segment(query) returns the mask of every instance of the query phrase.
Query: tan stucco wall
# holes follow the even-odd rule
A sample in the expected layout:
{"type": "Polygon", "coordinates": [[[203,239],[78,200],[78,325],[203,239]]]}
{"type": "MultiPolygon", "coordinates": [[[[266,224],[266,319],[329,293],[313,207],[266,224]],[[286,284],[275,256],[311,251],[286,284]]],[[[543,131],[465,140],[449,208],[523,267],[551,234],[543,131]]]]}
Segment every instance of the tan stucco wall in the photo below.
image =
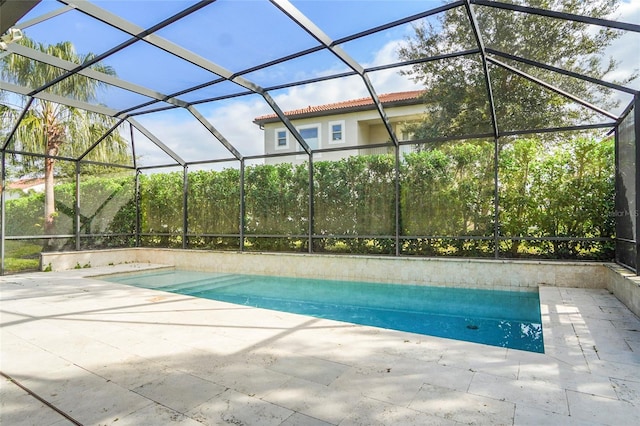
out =
{"type": "Polygon", "coordinates": [[[638,316],[640,316],[640,277],[636,275],[632,272],[616,264],[608,264],[606,276],[607,288],[613,294],[620,300],[633,312],[638,316]]]}
{"type": "MultiPolygon", "coordinates": [[[[344,146],[352,146],[388,142],[390,138],[377,111],[373,110],[362,111],[309,118],[292,120],[292,124],[296,127],[311,125],[320,125],[321,149],[344,146]],[[329,122],[344,121],[345,125],[345,144],[328,144],[329,130],[329,122]],[[370,132],[365,130],[370,124],[373,128],[370,132]]],[[[295,153],[297,149],[297,143],[289,133],[289,149],[275,149],[275,129],[285,128],[281,122],[264,124],[264,139],[265,153],[269,154],[286,152],[295,153]]],[[[424,111],[424,106],[419,104],[399,107],[387,108],[385,111],[390,122],[394,123],[406,120],[417,120],[424,111]]],[[[341,158],[340,155],[335,155],[330,159],[341,158]]],[[[267,162],[275,162],[280,161],[276,158],[267,162]]]]}

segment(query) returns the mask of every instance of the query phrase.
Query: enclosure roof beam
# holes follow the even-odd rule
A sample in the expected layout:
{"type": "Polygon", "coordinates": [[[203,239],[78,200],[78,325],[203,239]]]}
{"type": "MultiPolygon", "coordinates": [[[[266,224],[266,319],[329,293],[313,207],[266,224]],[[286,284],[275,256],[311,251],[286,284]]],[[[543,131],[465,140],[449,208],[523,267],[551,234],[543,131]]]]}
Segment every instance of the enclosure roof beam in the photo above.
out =
{"type": "Polygon", "coordinates": [[[268,91],[277,90],[304,85],[314,83],[325,81],[333,80],[334,79],[359,75],[354,71],[349,71],[340,73],[329,75],[308,79],[290,83],[286,83],[268,87],[264,89],[268,91]]]}
{"type": "MultiPolygon", "coordinates": [[[[420,13],[382,25],[333,41],[331,45],[337,45],[357,39],[404,24],[423,18],[446,11],[464,4],[464,0],[460,0],[420,13]]],[[[265,63],[240,71],[235,75],[243,75],[285,62],[289,60],[297,58],[325,49],[325,45],[318,45],[265,63]]]]}
{"type": "Polygon", "coordinates": [[[208,87],[212,85],[220,83],[226,81],[226,79],[219,77],[220,78],[214,80],[199,84],[195,86],[185,89],[179,91],[171,94],[169,96],[173,97],[177,97],[200,89],[208,87]]]}
{"type": "Polygon", "coordinates": [[[497,121],[497,116],[495,106],[495,102],[490,74],[489,75],[489,70],[484,42],[480,32],[476,17],[469,0],[465,0],[465,8],[470,22],[475,39],[479,49],[483,67],[484,76],[489,104],[494,136],[497,139],[499,135],[499,131],[497,121]]]}
{"type": "MultiPolygon", "coordinates": [[[[84,69],[88,68],[109,56],[127,47],[141,39],[146,35],[158,30],[200,9],[215,0],[204,0],[196,4],[163,21],[147,30],[141,30],[130,39],[104,53],[97,56],[90,60],[78,65],[72,70],[58,77],[53,79],[41,87],[35,92],[43,91],[63,80],[75,74],[84,69]]],[[[99,8],[90,4],[85,0],[77,0],[73,1],[67,0],[57,0],[60,2],[84,12],[83,7],[99,11],[98,16],[89,15],[96,19],[107,22],[100,18],[101,12],[110,15],[119,21],[128,22],[99,8]]]]}
{"type": "Polygon", "coordinates": [[[454,2],[441,6],[407,17],[394,21],[363,31],[333,41],[333,44],[336,45],[344,43],[382,31],[390,29],[400,25],[402,25],[437,14],[442,13],[454,8],[459,7],[464,5],[464,0],[459,0],[454,2]]]}
{"type": "Polygon", "coordinates": [[[45,92],[42,92],[30,95],[35,91],[31,88],[2,81],[0,84],[0,88],[25,96],[29,96],[47,101],[69,106],[74,108],[83,109],[88,111],[113,117],[116,117],[117,111],[107,107],[99,105],[95,105],[85,102],[57,95],[45,92]]]}
{"type": "Polygon", "coordinates": [[[473,4],[509,10],[559,19],[578,22],[628,31],[636,32],[640,32],[640,25],[586,16],[581,15],[538,8],[514,4],[488,0],[469,0],[473,4]]]}
{"type": "Polygon", "coordinates": [[[135,170],[135,167],[131,165],[127,165],[112,163],[107,163],[91,160],[81,160],[80,163],[89,165],[88,164],[114,168],[120,168],[130,170],[135,170]]]}
{"type": "MultiPolygon", "coordinates": [[[[190,108],[188,103],[152,90],[116,78],[96,71],[89,68],[85,68],[78,70],[78,65],[73,63],[56,58],[34,50],[19,46],[16,50],[23,52],[14,52],[64,69],[70,72],[74,72],[123,89],[149,97],[158,101],[163,101],[179,107],[186,108],[228,149],[238,158],[240,158],[238,151],[216,130],[213,127],[202,115],[190,108]]],[[[180,18],[212,2],[210,1],[204,1],[199,4],[197,8],[192,7],[180,13],[147,31],[152,32],[175,21],[180,18]]],[[[250,87],[254,90],[259,91],[261,90],[247,80],[241,81],[245,86],[250,87]]],[[[101,14],[95,9],[96,18],[100,19],[101,14]]],[[[81,5],[85,2],[78,2],[75,4],[70,3],[73,7],[77,7],[77,4],[81,5]]],[[[138,35],[144,32],[141,28],[136,28],[138,35]]],[[[180,160],[172,156],[176,161],[180,160]]],[[[243,80],[241,77],[236,80],[243,80]]],[[[93,6],[88,5],[89,9],[93,6]]]]}
{"type": "Polygon", "coordinates": [[[32,103],[34,98],[30,97],[29,98],[23,109],[20,114],[11,130],[8,134],[5,140],[2,145],[2,150],[5,150],[18,129],[21,122],[27,113],[32,103]]]}
{"type": "Polygon", "coordinates": [[[628,87],[587,76],[583,74],[567,70],[542,63],[515,55],[510,54],[490,48],[486,48],[486,52],[501,57],[537,67],[585,81],[634,95],[640,93],[639,91],[628,87]]]}
{"type": "Polygon", "coordinates": [[[144,114],[155,111],[160,111],[177,108],[177,106],[173,105],[160,107],[153,109],[142,111],[134,112],[136,110],[160,103],[156,100],[150,100],[150,101],[127,108],[123,110],[119,111],[118,116],[132,116],[144,114]]]}
{"type": "MultiPolygon", "coordinates": [[[[186,107],[187,103],[178,99],[173,98],[142,86],[125,81],[113,76],[89,68],[85,68],[76,72],[78,74],[135,93],[152,98],[158,101],[163,101],[181,107],[186,107]]],[[[7,50],[12,53],[32,59],[70,72],[77,68],[78,64],[68,61],[59,58],[31,48],[15,43],[8,45],[7,50]]]]}
{"type": "MultiPolygon", "coordinates": [[[[266,68],[294,59],[304,56],[308,54],[314,53],[325,49],[325,46],[320,45],[310,48],[306,49],[271,61],[245,69],[236,73],[237,77],[243,75],[266,68]]],[[[190,89],[187,91],[191,91],[194,89],[190,89]]]]}
{"type": "Polygon", "coordinates": [[[242,156],[230,142],[193,106],[186,107],[186,109],[226,148],[237,160],[242,160],[242,156]]]}
{"type": "Polygon", "coordinates": [[[57,16],[67,12],[74,9],[69,6],[64,6],[62,7],[44,14],[24,22],[19,24],[15,25],[15,28],[23,30],[32,26],[40,23],[57,16]]]}
{"type": "Polygon", "coordinates": [[[275,101],[266,90],[262,95],[265,100],[271,107],[281,120],[282,122],[289,131],[309,156],[313,152],[307,143],[279,106],[275,101]]]}
{"type": "MultiPolygon", "coordinates": [[[[429,62],[477,54],[481,52],[478,48],[456,52],[438,55],[416,59],[377,66],[363,69],[365,73],[378,71],[429,62]]],[[[264,88],[265,91],[270,91],[293,87],[340,78],[358,75],[354,70],[344,72],[288,83],[281,84],[264,88]]],[[[193,105],[206,102],[211,102],[245,95],[251,92],[241,92],[234,94],[226,95],[213,98],[205,99],[192,102],[193,105]]]]}
{"type": "MultiPolygon", "coordinates": [[[[195,101],[192,102],[192,105],[198,105],[204,103],[208,103],[223,100],[231,99],[235,98],[250,95],[254,93],[250,91],[244,91],[242,92],[234,93],[225,95],[217,96],[212,98],[208,98],[195,101]]],[[[264,88],[265,92],[272,89],[268,88],[264,88]]]]}
{"type": "MultiPolygon", "coordinates": [[[[127,114],[125,110],[118,113],[118,117],[131,117],[136,115],[152,113],[153,112],[159,112],[180,107],[186,109],[215,137],[238,159],[240,159],[241,155],[228,141],[224,136],[220,133],[190,104],[176,99],[177,102],[169,102],[173,105],[142,112],[135,114],[127,114]]],[[[147,103],[150,104],[156,103],[155,101],[147,103]]],[[[162,99],[158,99],[159,102],[162,99]]]]}
{"type": "MultiPolygon", "coordinates": [[[[531,129],[501,132],[500,137],[508,136],[523,135],[539,133],[546,133],[563,132],[600,129],[609,129],[615,127],[617,123],[615,122],[609,122],[605,123],[593,124],[559,127],[531,129]]],[[[494,133],[479,133],[477,134],[467,134],[452,136],[446,136],[431,138],[427,138],[408,141],[401,141],[400,146],[415,145],[419,145],[431,143],[437,143],[475,139],[494,139],[494,133]]],[[[339,148],[335,150],[347,150],[350,148],[339,148]]]]}
{"type": "MultiPolygon", "coordinates": [[[[472,55],[480,53],[480,49],[475,48],[468,50],[427,57],[378,66],[363,69],[366,73],[378,71],[434,61],[472,55]]],[[[281,84],[263,88],[266,92],[325,81],[346,77],[359,75],[354,70],[288,83],[281,84]]],[[[190,102],[189,105],[194,105],[245,96],[255,92],[250,91],[239,92],[190,102]]],[[[157,103],[156,101],[152,101],[121,111],[120,114],[131,113],[128,115],[132,116],[173,109],[171,106],[161,107],[151,110],[129,113],[133,110],[157,103]]],[[[189,90],[182,92],[186,94],[189,90]]],[[[177,96],[175,94],[168,96],[177,96]]]]}
{"type": "MultiPolygon", "coordinates": [[[[137,39],[139,38],[169,53],[237,84],[247,89],[252,92],[265,95],[264,89],[242,77],[202,57],[152,33],[158,30],[158,25],[147,31],[123,19],[87,2],[77,0],[73,1],[67,0],[58,0],[68,4],[72,4],[84,13],[132,35],[137,39]]],[[[306,145],[304,141],[300,136],[293,126],[289,123],[293,131],[294,136],[302,146],[306,145]]],[[[196,5],[198,8],[213,2],[211,1],[202,1],[186,10],[193,9],[196,5]]],[[[285,123],[288,121],[279,108],[275,111],[285,123]]],[[[183,11],[182,15],[187,15],[183,11]]]]}
{"type": "MultiPolygon", "coordinates": [[[[287,0],[270,0],[272,4],[280,10],[290,19],[316,40],[323,46],[328,47],[332,45],[333,40],[318,27],[297,8],[287,0]]],[[[360,67],[358,63],[353,64],[353,69],[357,71],[360,67]]]]}
{"type": "Polygon", "coordinates": [[[489,139],[494,140],[495,136],[493,132],[487,132],[489,133],[468,134],[464,135],[446,136],[426,138],[400,142],[400,146],[413,145],[421,145],[429,143],[438,143],[454,141],[458,141],[476,139],[476,140],[483,139],[489,139]]]}
{"type": "Polygon", "coordinates": [[[624,119],[630,112],[634,107],[636,99],[636,97],[640,96],[640,94],[636,94],[632,100],[630,102],[625,108],[621,114],[617,121],[617,124],[620,125],[624,119]]]}
{"type": "Polygon", "coordinates": [[[82,154],[78,157],[78,161],[82,161],[92,150],[112,133],[116,128],[122,124],[125,120],[124,118],[119,118],[118,121],[95,142],[82,154]]]}
{"type": "Polygon", "coordinates": [[[13,154],[22,155],[40,158],[48,158],[72,162],[74,162],[78,159],[69,157],[57,155],[51,155],[42,153],[21,151],[23,150],[6,149],[5,152],[13,154]]]}
{"type": "Polygon", "coordinates": [[[551,133],[566,132],[586,130],[607,129],[614,128],[617,123],[615,122],[607,122],[605,123],[593,124],[570,126],[556,127],[550,128],[532,129],[512,131],[506,131],[501,133],[501,136],[511,136],[531,134],[542,133],[551,133]]]}
{"type": "Polygon", "coordinates": [[[360,75],[369,93],[391,139],[397,147],[398,141],[384,110],[375,89],[366,75],[364,68],[346,52],[340,46],[336,46],[333,40],[292,4],[287,0],[270,0],[274,5],[299,26],[333,53],[337,57],[359,75],[360,75]]]}
{"type": "MultiPolygon", "coordinates": [[[[160,107],[156,109],[143,111],[133,112],[132,111],[152,105],[159,102],[154,100],[125,109],[120,112],[123,114],[128,114],[132,116],[137,115],[146,114],[150,112],[161,111],[175,108],[174,106],[160,107]]],[[[219,100],[228,99],[253,94],[256,92],[249,90],[244,90],[244,91],[211,98],[201,99],[189,102],[188,105],[192,106],[204,103],[213,102],[219,100]]],[[[167,96],[172,97],[180,96],[182,94],[197,90],[227,80],[223,78],[207,83],[198,85],[188,89],[177,92],[167,96]]]]}
{"type": "Polygon", "coordinates": [[[168,155],[180,165],[184,167],[186,163],[183,159],[167,146],[148,130],[133,118],[129,117],[128,116],[127,121],[168,155]]]}
{"type": "MultiPolygon", "coordinates": [[[[204,160],[192,161],[186,162],[187,166],[198,165],[205,165],[210,164],[221,163],[237,161],[237,159],[235,158],[217,158],[219,159],[211,160],[204,160]]],[[[245,160],[249,158],[246,156],[242,158],[245,160]]]]}
{"type": "Polygon", "coordinates": [[[502,67],[522,77],[546,88],[588,108],[595,112],[608,117],[614,120],[618,120],[618,116],[600,108],[578,97],[544,81],[519,70],[496,59],[487,56],[487,60],[494,64],[502,67]]]}
{"type": "Polygon", "coordinates": [[[468,56],[481,53],[481,49],[477,48],[461,51],[443,54],[420,58],[399,62],[383,65],[366,68],[364,72],[370,72],[402,67],[404,66],[413,65],[436,61],[447,59],[455,58],[464,56],[468,56]]]}
{"type": "MultiPolygon", "coordinates": [[[[119,116],[131,117],[140,115],[144,115],[157,112],[161,112],[169,110],[177,109],[179,107],[172,105],[167,105],[169,106],[165,106],[147,110],[136,112],[130,113],[118,112],[119,116]]],[[[154,102],[152,103],[156,103],[158,102],[154,102]]]]}
{"type": "Polygon", "coordinates": [[[382,120],[389,135],[391,140],[396,147],[400,144],[397,137],[386,114],[385,110],[376,92],[374,87],[369,78],[367,74],[363,70],[363,74],[361,76],[367,89],[382,120]]]}
{"type": "Polygon", "coordinates": [[[204,0],[187,9],[179,14],[179,18],[175,19],[171,18],[163,25],[159,24],[147,30],[136,25],[88,2],[79,0],[57,0],[70,5],[84,13],[109,25],[127,33],[133,36],[133,41],[143,40],[152,45],[188,62],[226,79],[234,82],[250,90],[260,93],[260,88],[256,85],[240,77],[236,76],[230,71],[225,68],[206,59],[176,44],[154,34],[152,34],[165,26],[211,3],[216,0],[204,0]]]}

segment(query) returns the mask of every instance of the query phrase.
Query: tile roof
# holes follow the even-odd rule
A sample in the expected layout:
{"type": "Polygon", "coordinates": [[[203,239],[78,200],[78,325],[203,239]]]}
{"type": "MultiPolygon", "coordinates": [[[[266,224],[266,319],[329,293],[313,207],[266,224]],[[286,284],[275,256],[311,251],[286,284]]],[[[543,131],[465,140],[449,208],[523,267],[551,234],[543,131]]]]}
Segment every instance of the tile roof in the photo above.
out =
{"type": "MultiPolygon", "coordinates": [[[[373,100],[369,97],[355,99],[334,103],[308,107],[284,112],[285,116],[290,117],[294,117],[310,115],[320,115],[317,113],[323,113],[327,112],[354,109],[359,109],[363,107],[374,106],[373,100]]],[[[409,91],[389,93],[379,95],[379,99],[382,104],[387,104],[404,101],[417,101],[425,91],[422,90],[409,91]]],[[[279,118],[276,114],[268,114],[254,118],[254,123],[272,121],[279,118]]]]}
{"type": "Polygon", "coordinates": [[[7,189],[26,190],[40,185],[44,185],[45,181],[44,178],[26,178],[28,179],[23,179],[7,183],[7,189]]]}

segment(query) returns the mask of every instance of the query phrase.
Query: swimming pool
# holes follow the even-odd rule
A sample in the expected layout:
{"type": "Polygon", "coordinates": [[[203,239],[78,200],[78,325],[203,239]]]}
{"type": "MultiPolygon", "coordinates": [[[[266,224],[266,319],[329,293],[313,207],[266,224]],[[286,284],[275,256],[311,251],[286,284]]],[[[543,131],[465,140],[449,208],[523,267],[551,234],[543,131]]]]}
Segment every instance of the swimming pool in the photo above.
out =
{"type": "Polygon", "coordinates": [[[515,292],[439,287],[295,278],[254,275],[212,273],[174,270],[165,270],[101,278],[108,281],[244,305],[397,330],[535,352],[544,353],[539,298],[537,292],[515,292]]]}

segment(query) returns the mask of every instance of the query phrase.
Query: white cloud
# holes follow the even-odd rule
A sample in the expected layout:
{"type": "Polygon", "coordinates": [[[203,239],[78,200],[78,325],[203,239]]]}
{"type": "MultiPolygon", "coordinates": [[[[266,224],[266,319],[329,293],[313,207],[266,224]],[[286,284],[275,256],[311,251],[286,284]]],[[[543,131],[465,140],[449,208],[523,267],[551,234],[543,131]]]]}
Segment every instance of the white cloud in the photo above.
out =
{"type": "MultiPolygon", "coordinates": [[[[298,109],[313,106],[345,101],[369,96],[369,92],[360,76],[350,76],[316,83],[293,87],[273,94],[273,98],[283,111],[298,109]]],[[[410,90],[415,90],[419,87],[405,76],[401,76],[396,68],[372,73],[370,79],[377,94],[410,90]]],[[[403,40],[394,40],[388,42],[378,51],[371,64],[361,64],[365,67],[387,64],[397,62],[397,50],[403,40]]],[[[334,70],[324,70],[319,75],[328,75],[334,70]]],[[[256,110],[254,117],[259,115],[256,110]]],[[[236,129],[241,132],[245,129],[236,129]]]]}
{"type": "MultiPolygon", "coordinates": [[[[188,112],[181,110],[174,110],[156,115],[151,114],[137,118],[141,124],[169,148],[184,160],[191,161],[231,157],[230,153],[194,118],[189,116],[188,112]]],[[[140,165],[156,165],[172,163],[172,159],[153,143],[136,131],[134,139],[136,146],[136,152],[140,165]]]]}
{"type": "MultiPolygon", "coordinates": [[[[250,100],[244,100],[240,99],[230,102],[211,111],[204,113],[207,119],[242,155],[255,155],[264,153],[263,144],[263,133],[258,126],[253,123],[253,119],[263,114],[271,112],[267,104],[257,95],[253,95],[250,100]]],[[[225,156],[230,157],[230,152],[225,156]]]]}
{"type": "MultiPolygon", "coordinates": [[[[218,130],[244,155],[263,154],[263,132],[252,122],[255,117],[273,112],[259,95],[234,99],[214,106],[202,106],[198,108],[212,124],[218,130]]],[[[368,96],[368,92],[360,77],[355,76],[294,87],[270,94],[283,111],[342,101],[368,96]]],[[[215,150],[210,144],[196,143],[202,136],[201,129],[196,131],[192,128],[193,122],[181,121],[159,120],[153,127],[156,135],[179,154],[189,158],[208,159],[215,157],[231,157],[230,153],[214,140],[215,150]]],[[[606,56],[611,56],[621,61],[618,71],[607,77],[613,79],[628,76],[636,68],[640,67],[637,53],[640,42],[640,35],[633,33],[612,45],[606,52],[606,56]]],[[[390,69],[370,74],[370,80],[378,94],[410,90],[415,90],[421,88],[408,78],[399,74],[398,69],[390,69]]],[[[376,52],[371,62],[362,66],[368,67],[392,63],[397,60],[397,50],[406,40],[398,39],[389,41],[376,52]]],[[[640,0],[630,0],[622,3],[615,15],[609,18],[625,22],[640,23],[640,0]]],[[[315,70],[315,76],[329,75],[339,71],[333,68],[315,70]]]]}
{"type": "Polygon", "coordinates": [[[624,22],[636,24],[640,24],[640,0],[627,0],[621,3],[617,11],[611,18],[617,20],[624,22]]]}
{"type": "MultiPolygon", "coordinates": [[[[640,71],[640,57],[638,54],[640,43],[640,34],[631,32],[624,32],[621,37],[614,41],[611,45],[604,53],[606,58],[612,58],[618,62],[616,70],[604,77],[609,81],[622,81],[628,78],[635,72],[640,71]]],[[[608,19],[629,23],[640,24],[640,0],[628,0],[620,3],[618,10],[608,19]]],[[[620,101],[620,105],[614,112],[619,113],[625,108],[631,99],[630,95],[620,94],[618,97],[620,101]]],[[[628,85],[636,90],[640,89],[640,79],[637,79],[628,85]]]]}
{"type": "MultiPolygon", "coordinates": [[[[619,78],[630,75],[634,69],[640,68],[640,57],[638,54],[640,43],[640,34],[629,32],[623,32],[622,36],[612,43],[605,53],[608,57],[612,57],[620,62],[617,73],[611,78],[619,78]]],[[[614,15],[609,18],[627,23],[640,24],[640,0],[629,0],[622,3],[614,15]]]]}
{"type": "MultiPolygon", "coordinates": [[[[422,87],[416,84],[406,76],[401,75],[398,68],[392,68],[386,70],[373,73],[370,77],[372,83],[376,90],[377,94],[414,90],[418,90],[422,87]]],[[[369,67],[393,63],[398,61],[398,50],[405,42],[405,40],[393,40],[386,43],[377,53],[371,64],[365,64],[366,67],[369,67]]]]}
{"type": "MultiPolygon", "coordinates": [[[[207,105],[195,106],[217,130],[243,155],[258,155],[264,153],[263,142],[263,131],[252,122],[257,116],[273,113],[268,104],[258,95],[253,95],[207,105]]],[[[215,140],[215,147],[208,143],[213,139],[200,128],[194,128],[194,120],[183,120],[178,112],[172,119],[167,112],[161,117],[150,117],[144,122],[152,132],[179,155],[188,160],[200,160],[223,157],[228,158],[232,155],[215,140]],[[206,139],[206,143],[195,143],[195,141],[206,139]]],[[[359,75],[288,88],[270,94],[283,111],[349,100],[369,96],[366,86],[359,75]]],[[[400,75],[395,68],[371,74],[370,78],[375,89],[378,94],[416,89],[416,85],[406,77],[400,75]]],[[[366,67],[391,63],[397,60],[396,52],[402,40],[394,40],[388,42],[378,51],[371,64],[362,64],[366,67]]],[[[141,151],[144,156],[144,163],[158,164],[166,161],[166,157],[153,148],[141,151]]],[[[318,70],[316,76],[330,75],[344,70],[326,69],[318,70]]]]}

